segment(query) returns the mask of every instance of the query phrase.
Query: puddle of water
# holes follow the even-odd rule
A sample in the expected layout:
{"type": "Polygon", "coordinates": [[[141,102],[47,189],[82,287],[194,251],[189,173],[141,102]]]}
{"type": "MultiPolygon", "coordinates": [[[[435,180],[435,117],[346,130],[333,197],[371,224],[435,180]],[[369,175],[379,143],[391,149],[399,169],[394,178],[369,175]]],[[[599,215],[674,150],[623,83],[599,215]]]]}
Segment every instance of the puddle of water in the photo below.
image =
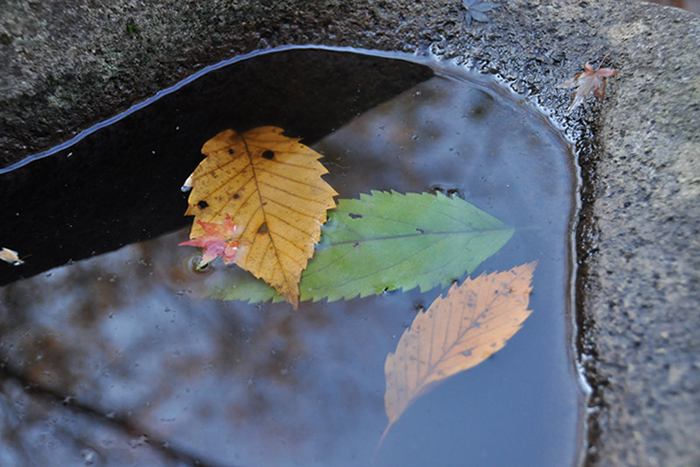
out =
{"type": "Polygon", "coordinates": [[[136,461],[150,465],[233,465],[414,466],[575,465],[578,452],[582,395],[570,353],[571,230],[577,183],[570,150],[544,120],[486,80],[439,69],[435,75],[422,65],[364,55],[314,50],[294,50],[263,55],[215,70],[56,154],[3,175],[0,181],[7,202],[0,214],[18,235],[3,234],[2,242],[28,256],[25,265],[0,267],[0,313],[0,354],[5,362],[1,403],[7,416],[0,424],[3,440],[0,458],[40,460],[43,465],[58,465],[56,459],[93,459],[94,465],[120,465],[136,461]],[[533,313],[504,349],[473,369],[456,375],[416,401],[392,428],[379,449],[374,451],[387,422],[384,412],[384,360],[421,307],[427,307],[442,291],[392,293],[350,301],[302,303],[296,313],[286,304],[248,304],[202,299],[201,294],[224,273],[222,264],[205,274],[192,270],[194,249],[176,246],[187,238],[186,200],[178,188],[198,162],[200,145],[226,127],[243,130],[264,124],[279,125],[315,143],[331,173],[325,179],[346,199],[377,189],[410,192],[440,191],[461,197],[518,230],[508,244],[473,273],[501,271],[538,259],[530,302],[533,313]],[[34,388],[23,391],[20,380],[34,388]]]}

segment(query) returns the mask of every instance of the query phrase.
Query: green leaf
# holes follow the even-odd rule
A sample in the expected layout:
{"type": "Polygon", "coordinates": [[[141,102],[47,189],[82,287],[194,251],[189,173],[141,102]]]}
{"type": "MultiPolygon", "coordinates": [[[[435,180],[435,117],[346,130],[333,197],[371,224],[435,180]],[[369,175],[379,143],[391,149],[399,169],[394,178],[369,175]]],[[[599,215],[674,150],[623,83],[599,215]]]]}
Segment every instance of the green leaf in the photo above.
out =
{"type": "MultiPolygon", "coordinates": [[[[363,297],[401,288],[405,291],[418,287],[423,292],[439,285],[444,287],[467,273],[473,272],[479,264],[502,248],[514,233],[514,229],[463,200],[442,195],[371,191],[371,195],[362,194],[359,200],[339,200],[337,209],[330,211],[314,256],[303,273],[300,284],[301,300],[317,301],[326,298],[330,301],[363,297]]],[[[215,298],[227,300],[265,301],[277,296],[273,290],[253,278],[238,277],[229,283],[217,288],[211,295],[215,298]]]]}
{"type": "Polygon", "coordinates": [[[255,278],[252,274],[239,268],[227,270],[225,278],[220,284],[209,287],[208,296],[212,298],[226,301],[231,300],[239,300],[251,303],[265,302],[271,299],[276,303],[285,299],[263,280],[255,278]]]}

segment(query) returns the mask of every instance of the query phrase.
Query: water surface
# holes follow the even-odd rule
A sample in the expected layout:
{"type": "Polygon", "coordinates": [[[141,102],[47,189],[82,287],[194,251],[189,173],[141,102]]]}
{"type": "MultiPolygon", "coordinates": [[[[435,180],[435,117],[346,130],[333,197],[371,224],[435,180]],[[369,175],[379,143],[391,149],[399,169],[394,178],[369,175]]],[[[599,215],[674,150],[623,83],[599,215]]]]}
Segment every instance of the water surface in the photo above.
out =
{"type": "Polygon", "coordinates": [[[0,266],[0,298],[1,414],[1,465],[77,465],[356,466],[360,465],[397,466],[575,466],[583,400],[570,349],[571,235],[577,177],[570,149],[540,115],[490,81],[461,70],[333,51],[293,50],[240,60],[205,75],[124,118],[47,157],[2,175],[6,225],[0,241],[28,255],[24,266],[0,266]],[[205,273],[195,272],[196,249],[176,246],[187,238],[186,197],[178,188],[198,162],[200,145],[226,127],[242,131],[263,124],[277,125],[307,139],[324,157],[330,173],[324,178],[346,199],[374,190],[442,193],[463,198],[518,230],[507,245],[472,273],[502,271],[537,259],[530,304],[533,313],[505,348],[475,368],[456,375],[416,401],[392,428],[378,450],[377,444],[387,422],[384,412],[384,361],[420,309],[428,306],[442,291],[397,291],[350,301],[302,303],[296,312],[287,304],[223,302],[202,297],[227,271],[221,263],[205,273]]]}

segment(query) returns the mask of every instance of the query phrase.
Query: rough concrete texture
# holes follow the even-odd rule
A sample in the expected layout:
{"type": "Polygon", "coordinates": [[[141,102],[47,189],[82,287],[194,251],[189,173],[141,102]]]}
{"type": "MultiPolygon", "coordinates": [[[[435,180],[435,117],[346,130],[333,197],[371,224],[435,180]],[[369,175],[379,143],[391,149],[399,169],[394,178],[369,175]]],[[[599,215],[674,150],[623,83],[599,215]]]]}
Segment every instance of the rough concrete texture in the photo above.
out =
{"type": "Polygon", "coordinates": [[[494,22],[464,24],[465,11],[457,0],[280,0],[200,1],[72,0],[37,1],[5,0],[0,1],[0,164],[4,165],[68,139],[75,133],[150,96],[207,65],[253,50],[286,45],[312,44],[433,54],[501,77],[505,85],[526,94],[565,127],[576,144],[583,175],[582,208],[578,230],[578,309],[580,358],[594,391],[590,403],[587,465],[683,466],[700,465],[700,342],[695,335],[700,326],[700,160],[700,18],[679,10],[631,1],[511,0],[488,14],[494,22]],[[554,86],[581,70],[586,61],[596,62],[609,53],[607,64],[622,71],[609,82],[607,99],[602,106],[590,100],[570,115],[565,114],[571,94],[554,86]]]}

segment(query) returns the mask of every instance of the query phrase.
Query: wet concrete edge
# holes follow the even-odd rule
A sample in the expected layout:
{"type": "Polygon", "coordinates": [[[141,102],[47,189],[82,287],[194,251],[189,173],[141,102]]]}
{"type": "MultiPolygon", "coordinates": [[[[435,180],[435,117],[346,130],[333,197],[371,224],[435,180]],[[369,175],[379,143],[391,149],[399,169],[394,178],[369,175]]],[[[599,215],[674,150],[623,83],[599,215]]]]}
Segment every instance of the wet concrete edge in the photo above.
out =
{"type": "Polygon", "coordinates": [[[318,0],[162,1],[152,4],[115,0],[105,4],[92,0],[32,1],[6,0],[0,3],[0,167],[48,148],[220,60],[270,47],[315,44],[435,55],[494,75],[550,114],[576,143],[583,181],[582,208],[577,229],[579,356],[592,389],[586,465],[700,465],[700,342],[693,333],[700,328],[700,202],[700,52],[700,19],[684,11],[631,1],[513,0],[488,13],[493,22],[465,24],[465,11],[457,0],[318,0]],[[622,71],[609,82],[607,99],[602,106],[591,100],[570,115],[566,113],[570,92],[556,88],[556,84],[580,71],[586,61],[595,62],[609,53],[607,64],[622,71]]]}

